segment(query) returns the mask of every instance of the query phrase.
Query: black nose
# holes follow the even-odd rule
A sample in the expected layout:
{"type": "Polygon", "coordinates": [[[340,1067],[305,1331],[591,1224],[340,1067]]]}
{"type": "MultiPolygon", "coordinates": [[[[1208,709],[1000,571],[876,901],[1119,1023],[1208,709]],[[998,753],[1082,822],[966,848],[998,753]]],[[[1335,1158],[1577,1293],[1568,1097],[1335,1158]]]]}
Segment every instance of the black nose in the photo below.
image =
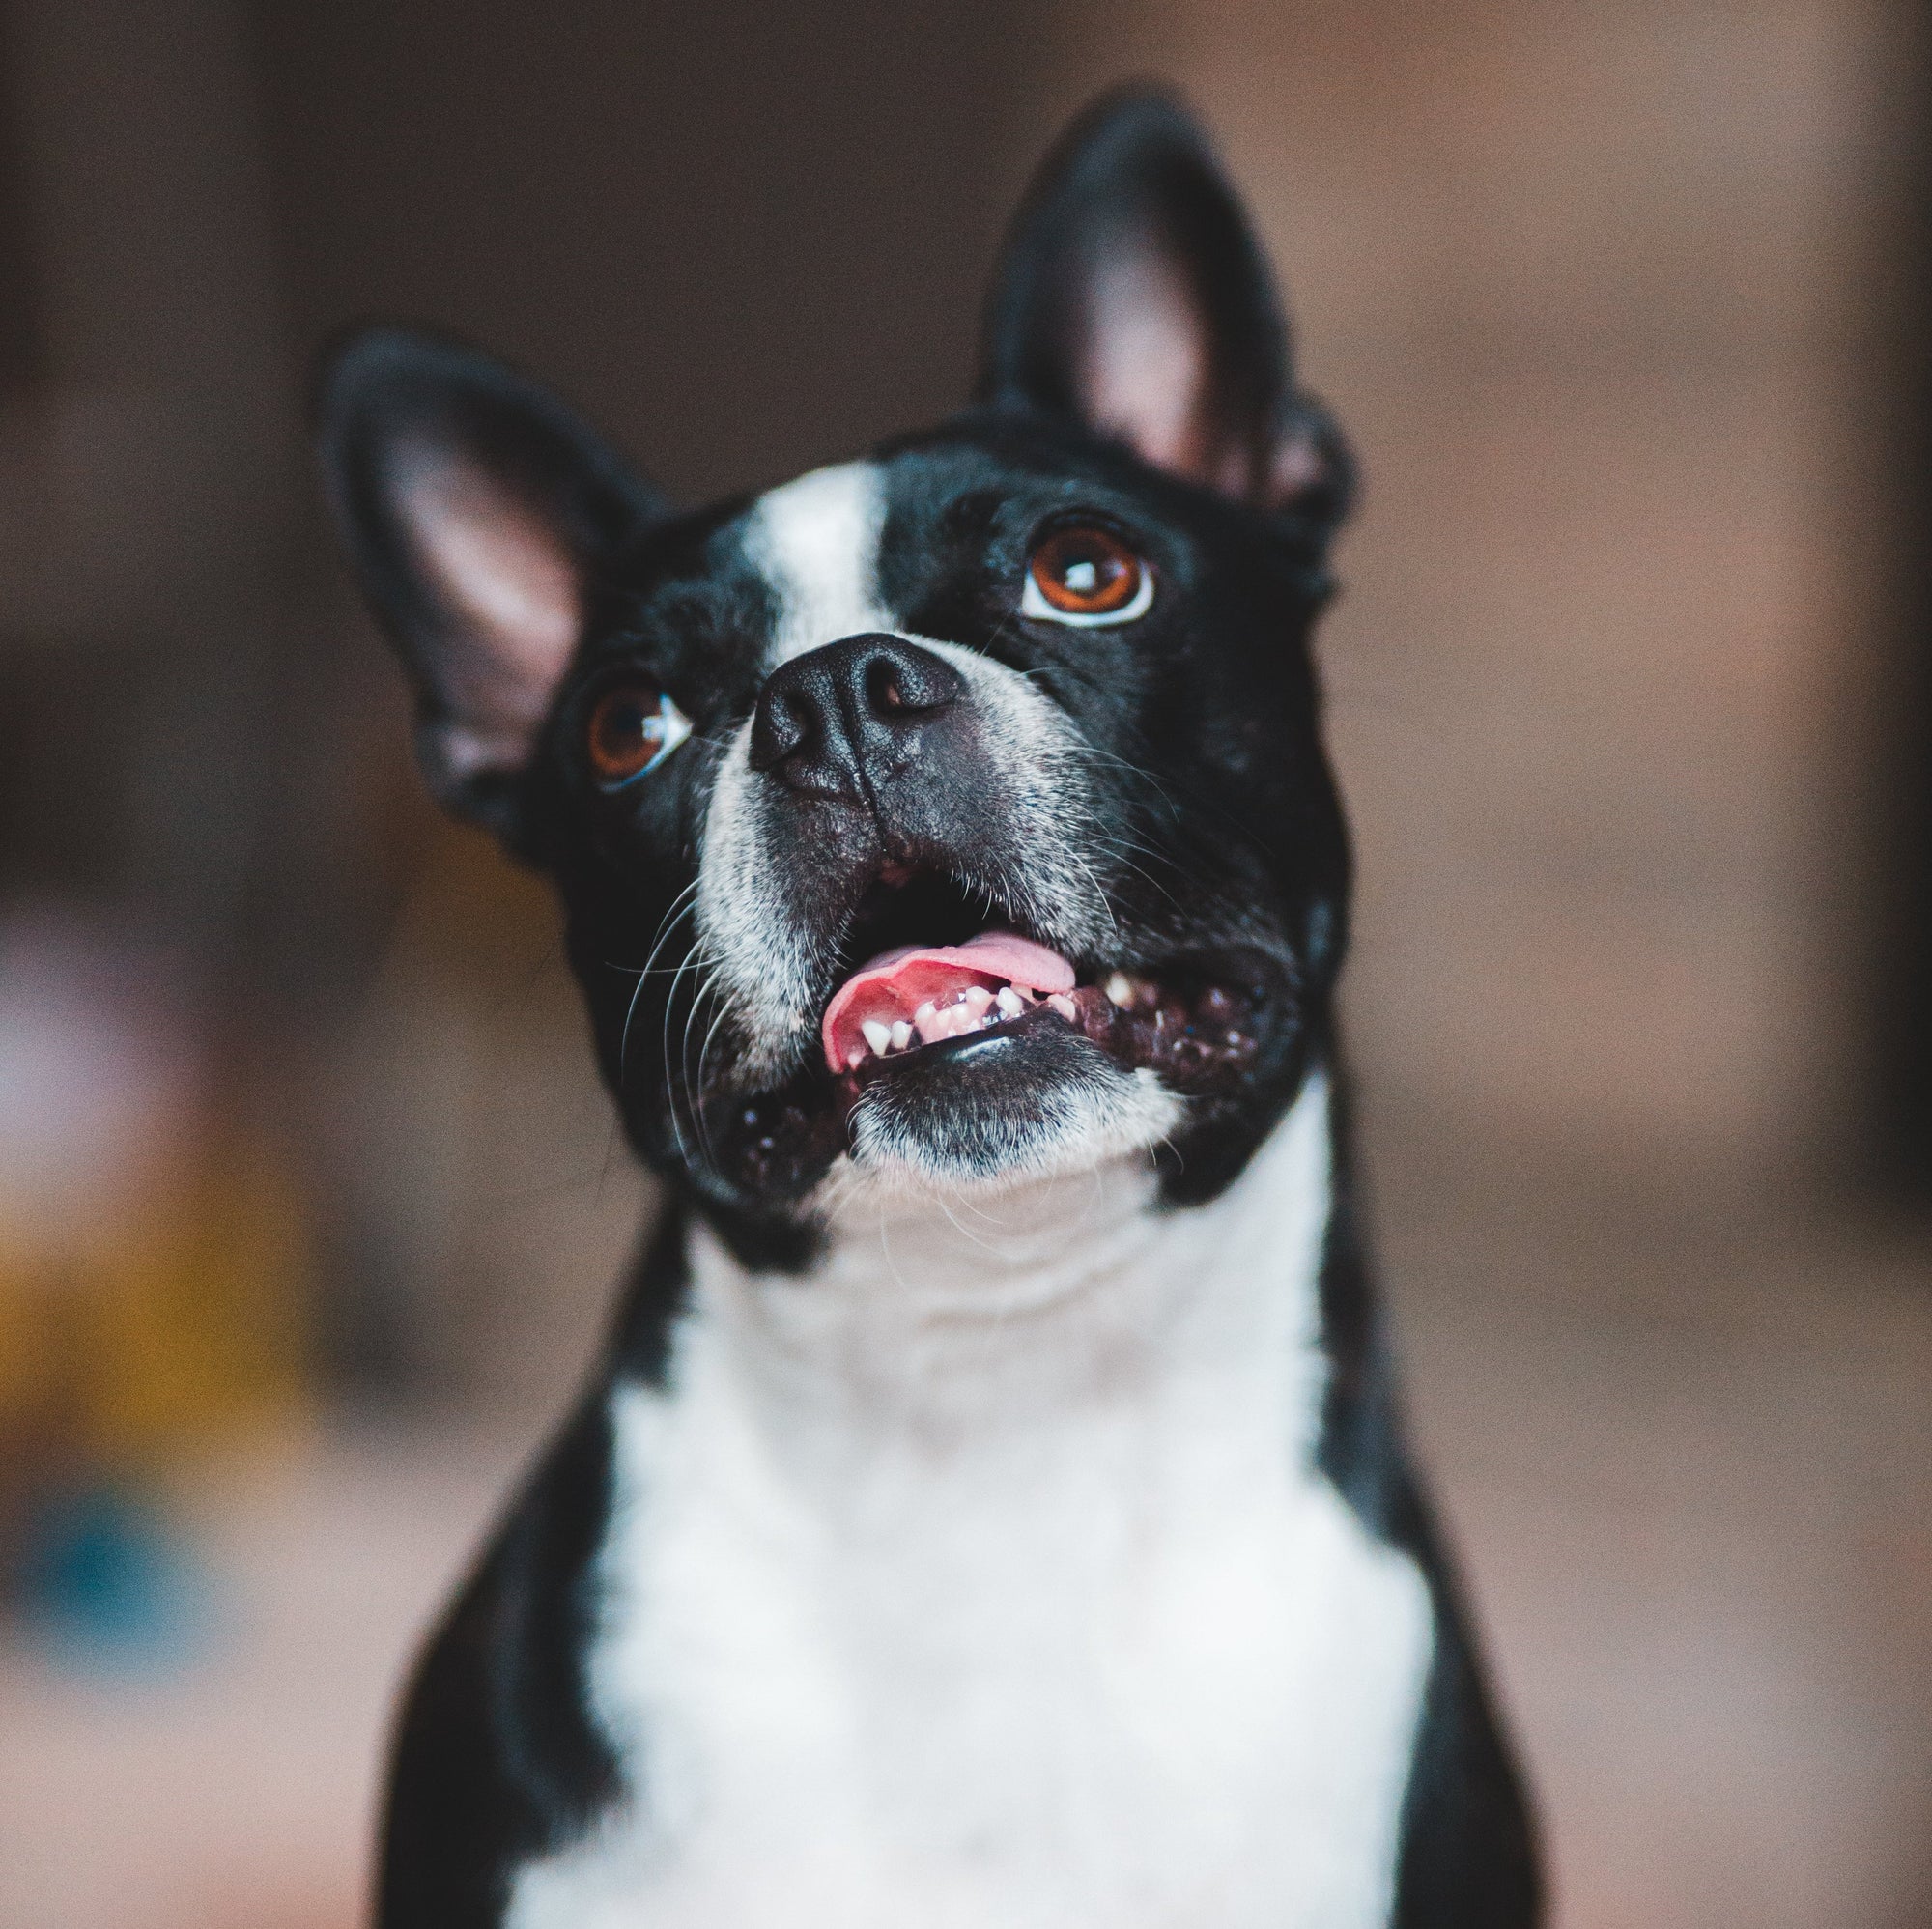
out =
{"type": "Polygon", "coordinates": [[[757,699],[750,746],[751,766],[807,795],[875,803],[879,789],[909,770],[924,746],[931,724],[954,704],[965,690],[961,675],[934,652],[889,634],[875,633],[851,637],[798,656],[772,672],[757,699]]]}

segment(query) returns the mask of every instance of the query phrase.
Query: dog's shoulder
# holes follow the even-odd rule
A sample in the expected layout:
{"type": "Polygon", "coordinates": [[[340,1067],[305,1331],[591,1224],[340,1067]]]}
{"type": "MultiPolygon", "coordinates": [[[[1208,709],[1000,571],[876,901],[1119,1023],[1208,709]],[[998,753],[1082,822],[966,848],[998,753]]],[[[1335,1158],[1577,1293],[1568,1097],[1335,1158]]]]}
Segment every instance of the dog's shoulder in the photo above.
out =
{"type": "Polygon", "coordinates": [[[397,1924],[435,1923],[439,1929],[496,1929],[518,1865],[581,1835],[616,1791],[619,1765],[592,1720],[583,1672],[596,1609],[594,1566],[609,1526],[613,1433],[609,1399],[601,1387],[584,1403],[548,1449],[465,1586],[426,1646],[405,1697],[396,1744],[382,1860],[380,1920],[397,1924]]]}

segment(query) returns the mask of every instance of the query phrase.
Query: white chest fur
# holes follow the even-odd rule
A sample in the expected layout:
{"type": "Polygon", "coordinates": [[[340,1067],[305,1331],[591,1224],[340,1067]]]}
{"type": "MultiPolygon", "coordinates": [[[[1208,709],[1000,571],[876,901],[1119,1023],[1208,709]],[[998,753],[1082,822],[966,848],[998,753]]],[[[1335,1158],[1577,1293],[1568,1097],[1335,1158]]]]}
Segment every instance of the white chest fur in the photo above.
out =
{"type": "Polygon", "coordinates": [[[1388,1917],[1398,1820],[1433,1635],[1426,1589],[1413,1564],[1368,1536],[1310,1462],[1321,1386],[1315,1289],[1329,1191],[1326,1093],[1315,1083],[1230,1194],[1189,1214],[1149,1213],[1147,1176],[1129,1170],[928,1212],[855,1199],[825,1268],[806,1281],[753,1279],[703,1236],[667,1392],[627,1389],[616,1397],[616,1510],[600,1570],[606,1597],[591,1676],[596,1710],[640,1797],[586,1841],[518,1877],[509,1921],[528,1929],[1367,1929],[1388,1917]]]}

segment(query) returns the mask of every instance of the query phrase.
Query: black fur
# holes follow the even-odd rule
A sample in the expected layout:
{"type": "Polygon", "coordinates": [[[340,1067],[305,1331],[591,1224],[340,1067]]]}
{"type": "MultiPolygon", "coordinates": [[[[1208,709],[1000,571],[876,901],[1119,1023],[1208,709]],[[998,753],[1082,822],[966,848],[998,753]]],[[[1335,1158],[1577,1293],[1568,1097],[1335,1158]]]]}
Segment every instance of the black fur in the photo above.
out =
{"type": "Polygon", "coordinates": [[[618,1789],[617,1766],[591,1725],[582,1669],[590,1623],[589,1566],[602,1540],[608,1512],[610,1425],[602,1399],[593,1397],[560,1435],[431,1643],[409,1694],[395,1748],[382,1857],[379,1920],[384,1924],[437,1924],[439,1929],[488,1929],[499,1921],[510,1872],[518,1863],[561,1845],[582,1830],[618,1789]]]}
{"type": "MultiPolygon", "coordinates": [[[[770,802],[772,914],[812,941],[814,1015],[857,960],[908,931],[931,945],[1022,912],[970,864],[1009,834],[957,678],[935,653],[893,636],[862,635],[769,670],[774,594],[745,545],[747,501],[673,516],[578,420],[529,383],[456,344],[384,329],[347,342],[322,388],[322,442],[330,496],[374,613],[398,643],[418,697],[418,751],[438,793],[554,877],[600,1064],[633,1147],[670,1182],[672,1202],[588,1399],[540,1469],[428,1652],[398,1737],[380,1915],[385,1929],[495,1924],[515,1866],[577,1837],[624,1780],[590,1717],[582,1670],[610,1487],[609,1386],[661,1377],[685,1284],[685,1231],[701,1214],[749,1266],[809,1276],[823,1236],[810,1195],[845,1146],[853,1086],[825,1066],[809,1025],[788,1063],[752,1075],[732,1013],[704,1004],[687,906],[721,755],[749,720],[752,768],[770,802]],[[647,780],[609,790],[592,780],[585,731],[602,696],[642,683],[670,695],[694,733],[647,780]],[[451,501],[477,517],[517,595],[465,592],[466,550],[443,549],[451,501]]],[[[1020,670],[1084,739],[1112,937],[1072,961],[1086,985],[1118,967],[1231,997],[1246,1045],[1199,1074],[1184,1125],[1157,1153],[1167,1210],[1209,1201],[1237,1176],[1317,1065],[1336,1073],[1332,991],[1346,947],[1350,859],[1307,639],[1330,590],[1328,544],[1352,494],[1352,466],[1333,421],[1296,383],[1271,278],[1243,215],[1190,120],[1165,98],[1138,93],[1100,103],[1064,141],[1018,215],[993,293],[974,406],[952,421],[874,451],[886,482],[879,593],[906,631],[1020,670]],[[1070,629],[1015,613],[1030,553],[1067,518],[1110,530],[1152,567],[1160,596],[1131,627],[1070,629]],[[1127,285],[1171,300],[1174,341],[1194,357],[1193,408],[1179,424],[1109,384],[1108,332],[1127,285]]],[[[1405,1811],[1395,1920],[1405,1929],[1529,1929],[1540,1908],[1528,1822],[1443,1558],[1403,1450],[1392,1375],[1363,1256],[1344,1118],[1321,1295],[1330,1376],[1318,1462],[1370,1532],[1412,1553],[1431,1581],[1437,1639],[1405,1811]]],[[[1121,1075],[1094,1039],[1053,1022],[923,1054],[869,1092],[867,1103],[984,1167],[1006,1156],[1002,1126],[1121,1075]]]]}
{"type": "Polygon", "coordinates": [[[1404,1813],[1394,1929],[1470,1929],[1537,1923],[1542,1914],[1542,1892],[1532,1826],[1518,1773],[1484,1683],[1463,1603],[1425,1497],[1404,1449],[1396,1383],[1379,1305],[1363,1249],[1347,1106],[1338,1108],[1335,1192],[1321,1279],[1324,1348],[1332,1362],[1318,1461],[1369,1531],[1413,1554],[1428,1576],[1435,1608],[1436,1636],[1404,1813]]]}

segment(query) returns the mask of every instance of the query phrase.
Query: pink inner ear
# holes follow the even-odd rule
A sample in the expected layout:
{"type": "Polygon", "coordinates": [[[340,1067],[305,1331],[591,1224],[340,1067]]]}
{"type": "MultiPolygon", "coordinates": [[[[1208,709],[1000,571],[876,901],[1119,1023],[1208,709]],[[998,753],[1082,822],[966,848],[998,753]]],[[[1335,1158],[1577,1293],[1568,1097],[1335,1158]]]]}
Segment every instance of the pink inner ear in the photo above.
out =
{"type": "Polygon", "coordinates": [[[1207,375],[1204,345],[1188,290],[1172,265],[1151,252],[1129,248],[1105,263],[1089,297],[1083,375],[1092,419],[1124,440],[1151,465],[1204,480],[1201,424],[1207,375]]]}
{"type": "Polygon", "coordinates": [[[1274,499],[1285,504],[1324,479],[1327,467],[1312,431],[1301,430],[1286,438],[1276,446],[1269,471],[1269,489],[1274,499]]]}
{"type": "Polygon", "coordinates": [[[441,695],[455,726],[451,750],[456,763],[469,768],[520,760],[578,641],[582,614],[577,571],[558,532],[505,487],[456,458],[427,448],[412,451],[399,463],[394,485],[418,557],[450,621],[449,653],[441,667],[441,695]]]}

